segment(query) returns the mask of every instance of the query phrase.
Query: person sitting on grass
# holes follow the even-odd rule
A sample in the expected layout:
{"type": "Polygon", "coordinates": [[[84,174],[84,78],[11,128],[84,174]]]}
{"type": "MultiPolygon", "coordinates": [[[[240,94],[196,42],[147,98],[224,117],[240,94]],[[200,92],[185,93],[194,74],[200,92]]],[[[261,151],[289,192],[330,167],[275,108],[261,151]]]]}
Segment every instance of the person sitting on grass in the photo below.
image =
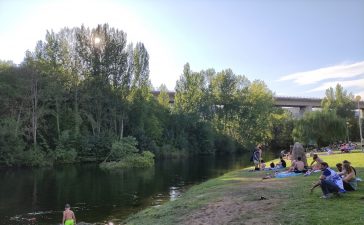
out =
{"type": "Polygon", "coordinates": [[[347,164],[346,163],[350,165],[351,168],[354,172],[355,176],[357,176],[357,172],[355,168],[351,166],[351,163],[347,160],[343,160],[343,162],[341,163],[337,163],[336,166],[338,170],[338,174],[342,177],[344,173],[345,175],[345,169],[343,168],[343,164],[347,164]]]}
{"type": "Polygon", "coordinates": [[[345,193],[344,187],[343,186],[343,182],[341,178],[335,171],[330,168],[326,162],[322,162],[321,165],[321,169],[322,173],[320,177],[318,182],[312,186],[311,190],[311,194],[316,186],[320,186],[322,190],[323,194],[324,195],[320,198],[329,198],[331,193],[332,193],[339,196],[339,193],[345,193]]]}
{"type": "Polygon", "coordinates": [[[265,170],[266,166],[265,161],[263,160],[260,161],[260,166],[261,170],[265,170]]]}
{"type": "Polygon", "coordinates": [[[319,158],[317,154],[313,154],[313,160],[310,165],[311,167],[312,165],[312,169],[313,171],[317,170],[320,170],[320,164],[324,161],[320,158],[319,158]]]}
{"type": "Polygon", "coordinates": [[[272,170],[276,168],[276,166],[273,161],[272,163],[271,161],[270,166],[271,171],[272,170]]]}
{"type": "Polygon", "coordinates": [[[336,167],[338,171],[339,176],[340,174],[343,170],[343,164],[342,163],[338,163],[337,162],[336,167]]]}
{"type": "Polygon", "coordinates": [[[307,170],[306,171],[304,163],[301,158],[302,157],[298,157],[296,161],[293,162],[293,164],[289,170],[289,172],[302,173],[306,172],[307,170]]]}
{"type": "Polygon", "coordinates": [[[279,161],[276,165],[277,168],[286,168],[286,161],[282,158],[284,157],[280,156],[280,163],[279,161]]]}
{"type": "Polygon", "coordinates": [[[350,162],[347,160],[343,160],[343,164],[348,163],[352,169],[352,171],[353,169],[356,177],[357,173],[356,169],[352,166],[351,167],[351,162],[350,162]]]}
{"type": "Polygon", "coordinates": [[[352,165],[351,167],[350,163],[344,163],[343,166],[343,185],[345,190],[348,191],[355,191],[357,188],[357,184],[356,175],[354,171],[352,165]]]}

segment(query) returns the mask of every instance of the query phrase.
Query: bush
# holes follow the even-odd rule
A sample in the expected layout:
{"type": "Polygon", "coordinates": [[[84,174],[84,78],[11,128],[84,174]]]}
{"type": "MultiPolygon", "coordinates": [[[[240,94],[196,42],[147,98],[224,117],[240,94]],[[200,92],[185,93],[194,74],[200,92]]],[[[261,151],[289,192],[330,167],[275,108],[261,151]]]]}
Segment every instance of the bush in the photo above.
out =
{"type": "Polygon", "coordinates": [[[34,166],[38,167],[47,166],[52,166],[53,164],[53,158],[51,155],[47,154],[39,149],[40,148],[33,148],[29,150],[24,152],[23,161],[26,166],[34,166]]]}
{"type": "Polygon", "coordinates": [[[134,137],[125,137],[119,141],[115,141],[112,145],[111,151],[104,161],[100,165],[100,167],[105,169],[124,168],[143,168],[150,167],[154,165],[154,154],[149,151],[144,151],[140,154],[139,151],[136,147],[138,143],[134,137]],[[109,158],[111,161],[108,162],[109,158]]]}
{"type": "Polygon", "coordinates": [[[60,138],[59,143],[56,148],[54,153],[56,162],[65,163],[71,163],[75,162],[76,156],[77,158],[77,154],[76,150],[72,147],[72,139],[70,138],[69,131],[63,131],[60,138]]]}
{"type": "Polygon", "coordinates": [[[138,143],[134,137],[129,137],[131,136],[123,138],[119,141],[117,141],[113,142],[110,155],[110,159],[113,160],[118,160],[122,158],[124,158],[131,154],[136,153],[139,151],[136,147],[136,146],[138,143]]]}
{"type": "Polygon", "coordinates": [[[129,168],[145,168],[152,167],[154,164],[154,154],[149,151],[145,151],[141,153],[142,154],[136,153],[127,156],[119,161],[104,162],[100,164],[100,168],[105,169],[129,168]]]}
{"type": "Polygon", "coordinates": [[[226,135],[222,135],[216,135],[217,137],[214,142],[215,148],[219,154],[223,154],[227,153],[228,154],[233,153],[235,152],[237,148],[236,144],[231,138],[226,135]]]}
{"type": "Polygon", "coordinates": [[[75,149],[72,148],[67,150],[67,149],[57,147],[55,153],[56,162],[63,163],[71,163],[75,162],[76,156],[77,158],[77,153],[75,149]]]}
{"type": "Polygon", "coordinates": [[[14,132],[16,125],[16,121],[15,121],[11,119],[5,119],[0,121],[0,165],[12,166],[16,165],[20,165],[23,161],[22,162],[23,153],[25,146],[25,144],[21,137],[14,132]]]}

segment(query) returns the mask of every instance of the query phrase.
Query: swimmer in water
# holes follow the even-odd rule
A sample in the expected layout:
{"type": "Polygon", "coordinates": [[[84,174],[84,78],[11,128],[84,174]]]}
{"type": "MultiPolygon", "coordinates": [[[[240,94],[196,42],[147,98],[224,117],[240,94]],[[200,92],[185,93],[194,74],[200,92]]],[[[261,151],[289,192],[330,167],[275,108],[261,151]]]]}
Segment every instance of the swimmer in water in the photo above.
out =
{"type": "Polygon", "coordinates": [[[76,225],[76,219],[73,211],[71,209],[70,211],[70,206],[71,205],[67,204],[65,206],[65,211],[63,213],[63,217],[62,224],[65,225],[76,225]]]}

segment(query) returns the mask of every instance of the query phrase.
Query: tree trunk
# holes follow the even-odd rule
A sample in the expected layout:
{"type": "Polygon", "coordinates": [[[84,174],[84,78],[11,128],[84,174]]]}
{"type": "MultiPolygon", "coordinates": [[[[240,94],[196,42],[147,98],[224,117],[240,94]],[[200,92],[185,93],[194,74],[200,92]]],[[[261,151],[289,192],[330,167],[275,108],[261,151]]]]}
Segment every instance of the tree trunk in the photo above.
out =
{"type": "Polygon", "coordinates": [[[59,103],[57,97],[56,100],[56,120],[57,128],[58,140],[60,140],[60,126],[59,111],[59,103]]]}
{"type": "Polygon", "coordinates": [[[96,110],[97,108],[96,115],[96,121],[97,133],[97,137],[100,137],[101,129],[102,112],[102,107],[100,102],[98,100],[97,103],[96,110]]]}
{"type": "Polygon", "coordinates": [[[124,118],[121,119],[120,133],[120,141],[123,137],[123,133],[124,123],[124,118]]]}
{"type": "Polygon", "coordinates": [[[15,130],[15,136],[19,135],[18,134],[18,130],[20,125],[20,119],[22,111],[22,105],[21,105],[18,113],[16,125],[15,130]]]}
{"type": "MultiPolygon", "coordinates": [[[[37,142],[37,108],[38,98],[37,91],[38,91],[37,87],[38,83],[37,79],[33,77],[31,89],[32,93],[32,130],[33,142],[34,148],[36,148],[37,142]]],[[[33,76],[35,76],[34,74],[33,76]]]]}
{"type": "Polygon", "coordinates": [[[75,106],[74,104],[75,109],[74,109],[75,111],[74,115],[75,123],[75,135],[78,136],[79,134],[79,116],[78,101],[78,89],[76,85],[75,92],[75,106]]]}

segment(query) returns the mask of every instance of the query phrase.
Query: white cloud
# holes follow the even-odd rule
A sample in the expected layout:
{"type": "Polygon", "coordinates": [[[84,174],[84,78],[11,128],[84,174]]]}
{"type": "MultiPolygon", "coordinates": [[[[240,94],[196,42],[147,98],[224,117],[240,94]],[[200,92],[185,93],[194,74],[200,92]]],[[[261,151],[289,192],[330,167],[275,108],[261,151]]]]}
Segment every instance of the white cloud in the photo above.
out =
{"type": "MultiPolygon", "coordinates": [[[[331,87],[335,87],[338,83],[345,89],[352,88],[360,88],[364,89],[364,78],[360,78],[362,79],[351,80],[343,81],[338,81],[326,82],[315,88],[308,91],[306,92],[311,92],[322,91],[327,89],[331,87]]],[[[364,93],[363,91],[362,93],[364,93]]]]}
{"type": "Polygon", "coordinates": [[[328,67],[321,68],[314,70],[302,72],[295,73],[284,76],[279,79],[279,81],[286,81],[291,80],[295,83],[301,85],[313,84],[324,80],[331,79],[338,79],[349,78],[364,74],[364,61],[360,61],[362,62],[358,62],[350,64],[344,64],[336,65],[328,67]]]}

